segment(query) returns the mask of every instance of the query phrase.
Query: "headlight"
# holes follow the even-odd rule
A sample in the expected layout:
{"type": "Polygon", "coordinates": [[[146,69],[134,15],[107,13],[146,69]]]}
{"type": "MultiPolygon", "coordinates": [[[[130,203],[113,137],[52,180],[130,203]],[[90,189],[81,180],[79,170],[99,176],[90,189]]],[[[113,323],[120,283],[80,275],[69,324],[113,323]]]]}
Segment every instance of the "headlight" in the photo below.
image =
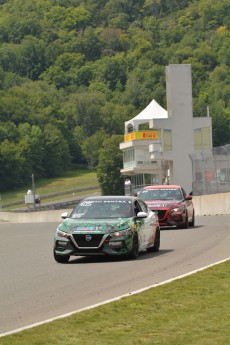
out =
{"type": "Polygon", "coordinates": [[[69,237],[70,235],[69,234],[58,229],[57,230],[57,235],[60,237],[69,237]]]}
{"type": "Polygon", "coordinates": [[[113,233],[111,233],[111,236],[114,237],[118,237],[127,235],[132,231],[130,230],[132,229],[128,228],[127,229],[119,231],[117,231],[113,233]]]}
{"type": "Polygon", "coordinates": [[[172,208],[171,213],[175,213],[178,212],[183,213],[183,208],[181,207],[177,207],[173,209],[172,208]]]}

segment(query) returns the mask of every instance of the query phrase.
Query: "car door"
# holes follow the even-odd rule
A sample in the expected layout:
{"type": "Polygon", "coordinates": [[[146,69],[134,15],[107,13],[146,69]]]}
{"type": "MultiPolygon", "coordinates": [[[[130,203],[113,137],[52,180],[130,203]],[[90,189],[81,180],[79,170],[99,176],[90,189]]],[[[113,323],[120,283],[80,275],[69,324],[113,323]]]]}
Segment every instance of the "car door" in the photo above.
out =
{"type": "MultiPolygon", "coordinates": [[[[138,230],[139,246],[139,250],[143,250],[146,246],[146,242],[145,225],[145,218],[137,218],[136,221],[137,228],[138,230]]],[[[136,216],[139,212],[143,212],[142,207],[141,209],[140,203],[136,200],[134,203],[134,208],[135,214],[136,216]]]]}
{"type": "Polygon", "coordinates": [[[149,243],[149,239],[152,238],[153,234],[153,217],[154,213],[149,210],[147,206],[142,200],[138,200],[136,203],[136,204],[135,208],[138,209],[138,212],[144,212],[148,214],[149,215],[145,218],[137,220],[138,223],[140,227],[139,238],[140,246],[140,250],[141,250],[145,249],[148,245],[149,243]]]}

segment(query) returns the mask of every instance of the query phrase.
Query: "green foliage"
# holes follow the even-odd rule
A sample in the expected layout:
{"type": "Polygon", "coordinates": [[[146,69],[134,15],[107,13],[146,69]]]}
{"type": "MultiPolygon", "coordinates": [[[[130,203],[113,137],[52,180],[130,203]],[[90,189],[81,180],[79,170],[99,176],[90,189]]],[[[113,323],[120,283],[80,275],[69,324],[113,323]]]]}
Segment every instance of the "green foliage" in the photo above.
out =
{"type": "Polygon", "coordinates": [[[102,122],[100,112],[101,107],[104,105],[105,101],[103,94],[96,92],[83,92],[78,94],[74,93],[70,95],[69,100],[66,106],[65,113],[67,110],[69,115],[73,118],[75,128],[76,125],[82,127],[84,138],[90,136],[96,132],[96,131],[102,127],[102,122]]]}
{"type": "Polygon", "coordinates": [[[44,134],[44,147],[45,151],[44,168],[46,172],[46,177],[60,176],[64,171],[69,169],[70,165],[70,157],[68,147],[68,143],[66,139],[62,135],[61,131],[53,125],[47,124],[44,129],[43,136],[44,134]]]}
{"type": "Polygon", "coordinates": [[[102,146],[104,141],[108,136],[104,129],[100,129],[91,136],[86,138],[83,142],[82,145],[82,151],[88,163],[88,167],[91,169],[96,167],[98,165],[99,153],[100,149],[102,146]]]}
{"type": "Polygon", "coordinates": [[[23,178],[25,160],[21,153],[19,145],[10,141],[6,139],[1,142],[0,149],[0,187],[2,191],[19,186],[25,182],[23,178]]]}
{"type": "Polygon", "coordinates": [[[64,88],[76,83],[77,79],[76,70],[82,67],[84,63],[84,55],[77,53],[70,53],[66,52],[64,53],[59,55],[55,63],[51,66],[43,73],[39,76],[43,79],[53,83],[58,88],[64,88]]]}
{"type": "Polygon", "coordinates": [[[44,176],[44,161],[46,153],[45,149],[45,144],[44,137],[42,131],[39,127],[35,125],[31,126],[27,123],[18,125],[19,136],[19,140],[18,144],[21,154],[24,159],[24,166],[23,170],[26,175],[24,180],[27,181],[28,177],[35,173],[38,178],[44,176]]]}
{"type": "Polygon", "coordinates": [[[122,157],[122,153],[119,149],[119,143],[123,140],[123,136],[114,135],[104,141],[103,146],[100,150],[99,158],[99,162],[97,170],[98,181],[101,187],[102,195],[124,195],[124,179],[119,170],[122,169],[123,160],[122,157]]]}
{"type": "Polygon", "coordinates": [[[205,116],[208,106],[213,120],[213,145],[224,145],[229,143],[230,131],[229,124],[230,86],[230,4],[229,0],[94,0],[33,0],[7,0],[0,2],[0,139],[1,155],[0,162],[2,185],[10,188],[24,182],[32,170],[39,176],[45,177],[60,173],[68,167],[84,162],[94,167],[98,161],[99,152],[96,152],[103,140],[98,133],[104,133],[108,136],[123,134],[124,123],[146,107],[153,98],[166,109],[165,66],[172,63],[192,65],[194,108],[194,116],[205,116]],[[14,163],[17,168],[17,177],[9,172],[14,163]],[[89,144],[94,142],[94,149],[90,153],[89,144]],[[50,159],[50,167],[46,164],[50,159]]]}

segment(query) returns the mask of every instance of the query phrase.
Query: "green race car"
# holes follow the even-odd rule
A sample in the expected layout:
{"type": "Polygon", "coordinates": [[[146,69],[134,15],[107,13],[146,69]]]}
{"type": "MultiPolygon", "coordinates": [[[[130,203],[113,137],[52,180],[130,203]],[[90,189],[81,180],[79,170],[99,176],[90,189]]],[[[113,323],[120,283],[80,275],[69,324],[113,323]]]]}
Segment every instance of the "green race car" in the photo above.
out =
{"type": "Polygon", "coordinates": [[[158,251],[160,246],[160,230],[157,213],[151,211],[145,203],[137,197],[129,196],[102,196],[98,197],[90,197],[83,200],[76,206],[70,214],[62,214],[63,221],[58,227],[55,234],[54,243],[54,258],[57,262],[62,263],[68,262],[71,256],[116,255],[123,255],[134,259],[138,257],[139,252],[144,250],[153,251],[158,251]]]}

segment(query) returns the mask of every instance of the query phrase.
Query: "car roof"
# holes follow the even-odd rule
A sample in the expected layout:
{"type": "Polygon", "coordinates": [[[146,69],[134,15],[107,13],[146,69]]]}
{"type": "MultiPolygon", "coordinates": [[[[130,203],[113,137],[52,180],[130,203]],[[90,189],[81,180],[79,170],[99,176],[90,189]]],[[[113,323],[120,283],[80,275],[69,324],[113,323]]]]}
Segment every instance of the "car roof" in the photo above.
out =
{"type": "Polygon", "coordinates": [[[99,200],[103,201],[104,200],[112,200],[116,201],[117,200],[132,201],[136,200],[139,198],[132,196],[128,196],[120,195],[122,196],[117,195],[115,196],[94,196],[85,198],[84,200],[88,201],[99,200]]]}
{"type": "Polygon", "coordinates": [[[181,188],[181,186],[177,185],[154,185],[152,186],[148,186],[144,187],[143,191],[144,190],[148,190],[157,189],[172,189],[181,188]]]}

